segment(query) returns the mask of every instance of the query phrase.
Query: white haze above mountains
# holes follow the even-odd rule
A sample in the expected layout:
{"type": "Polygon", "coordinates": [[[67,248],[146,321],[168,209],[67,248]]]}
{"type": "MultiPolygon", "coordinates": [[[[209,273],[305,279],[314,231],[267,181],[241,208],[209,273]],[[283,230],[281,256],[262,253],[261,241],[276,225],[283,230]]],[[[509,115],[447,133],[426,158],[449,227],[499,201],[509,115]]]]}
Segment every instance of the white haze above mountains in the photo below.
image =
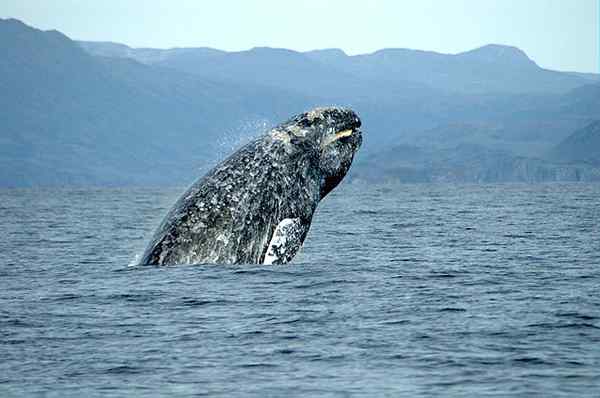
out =
{"type": "Polygon", "coordinates": [[[517,48],[493,45],[454,55],[402,49],[384,49],[371,54],[349,56],[336,49],[302,52],[260,47],[243,52],[226,52],[209,48],[155,49],[134,49],[115,43],[76,42],[56,31],[40,31],[15,20],[0,20],[0,44],[5,54],[0,60],[1,105],[5,111],[0,122],[0,186],[65,185],[187,184],[216,161],[214,153],[222,151],[222,142],[237,142],[236,134],[247,136],[247,126],[276,123],[314,106],[335,104],[354,108],[363,119],[365,141],[350,178],[372,181],[519,181],[600,180],[597,153],[591,153],[586,142],[598,142],[598,130],[593,122],[600,117],[600,88],[597,75],[558,72],[542,69],[517,48]]]}

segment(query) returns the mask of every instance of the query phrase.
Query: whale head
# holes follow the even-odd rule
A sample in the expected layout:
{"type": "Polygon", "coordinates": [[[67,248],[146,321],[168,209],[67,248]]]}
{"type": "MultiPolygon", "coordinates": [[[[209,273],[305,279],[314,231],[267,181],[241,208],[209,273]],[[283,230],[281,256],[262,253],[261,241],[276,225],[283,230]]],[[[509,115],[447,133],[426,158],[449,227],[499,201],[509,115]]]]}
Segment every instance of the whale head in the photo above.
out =
{"type": "Polygon", "coordinates": [[[312,160],[311,164],[318,169],[321,180],[320,193],[321,199],[325,196],[339,184],[349,170],[355,154],[362,144],[362,134],[360,130],[361,122],[356,113],[349,109],[336,107],[317,108],[305,113],[298,115],[272,130],[271,137],[284,142],[289,150],[294,153],[309,156],[312,160]]]}

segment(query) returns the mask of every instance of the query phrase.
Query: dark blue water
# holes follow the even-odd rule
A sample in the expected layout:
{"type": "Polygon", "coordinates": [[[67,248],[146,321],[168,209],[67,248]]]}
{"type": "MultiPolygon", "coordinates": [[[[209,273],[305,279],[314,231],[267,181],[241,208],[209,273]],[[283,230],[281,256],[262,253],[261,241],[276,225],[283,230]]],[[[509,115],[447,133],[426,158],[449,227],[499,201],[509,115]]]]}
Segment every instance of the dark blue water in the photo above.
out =
{"type": "Polygon", "coordinates": [[[600,396],[600,185],[493,185],[479,186],[421,185],[369,186],[345,184],[322,203],[301,256],[288,266],[227,266],[129,267],[180,190],[0,190],[0,284],[0,395],[99,396],[147,395],[342,396],[356,395],[463,396],[600,396]]]}

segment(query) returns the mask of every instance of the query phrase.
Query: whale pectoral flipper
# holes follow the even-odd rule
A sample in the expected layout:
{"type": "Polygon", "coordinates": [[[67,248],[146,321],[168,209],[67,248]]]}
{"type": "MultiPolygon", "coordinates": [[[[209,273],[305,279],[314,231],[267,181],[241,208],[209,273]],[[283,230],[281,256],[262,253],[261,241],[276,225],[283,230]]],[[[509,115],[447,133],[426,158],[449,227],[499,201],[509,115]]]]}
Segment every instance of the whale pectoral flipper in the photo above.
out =
{"type": "Polygon", "coordinates": [[[286,218],[277,225],[267,249],[263,263],[267,265],[276,264],[283,264],[289,262],[295,255],[301,247],[303,241],[308,229],[306,225],[301,222],[300,218],[286,218]]]}

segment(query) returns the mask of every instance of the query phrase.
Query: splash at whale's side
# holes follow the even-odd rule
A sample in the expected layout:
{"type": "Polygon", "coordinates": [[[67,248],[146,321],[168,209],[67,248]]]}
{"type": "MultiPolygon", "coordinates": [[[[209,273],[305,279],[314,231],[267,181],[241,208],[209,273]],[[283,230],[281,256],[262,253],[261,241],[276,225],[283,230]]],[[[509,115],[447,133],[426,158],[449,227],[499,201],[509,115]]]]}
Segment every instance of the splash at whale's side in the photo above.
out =
{"type": "Polygon", "coordinates": [[[348,108],[320,108],[301,114],[278,126],[242,147],[191,186],[165,217],[143,255],[140,263],[161,265],[203,263],[242,264],[260,263],[279,264],[288,262],[296,255],[308,233],[313,215],[320,200],[339,184],[349,170],[352,160],[362,141],[360,118],[348,108]]]}

